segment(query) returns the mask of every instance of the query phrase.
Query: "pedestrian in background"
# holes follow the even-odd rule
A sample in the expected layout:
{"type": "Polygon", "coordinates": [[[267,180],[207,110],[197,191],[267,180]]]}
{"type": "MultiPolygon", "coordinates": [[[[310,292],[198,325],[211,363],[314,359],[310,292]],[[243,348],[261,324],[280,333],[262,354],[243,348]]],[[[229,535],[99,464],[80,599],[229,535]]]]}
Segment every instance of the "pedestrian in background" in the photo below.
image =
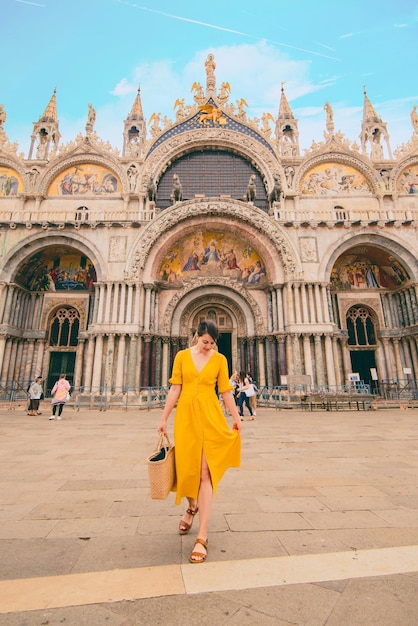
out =
{"type": "Polygon", "coordinates": [[[66,374],[62,373],[56,382],[53,387],[51,391],[51,395],[52,413],[49,419],[52,420],[61,420],[61,417],[65,403],[71,398],[69,392],[71,387],[69,382],[66,379],[66,374]],[[58,413],[56,416],[57,410],[58,408],[58,413]]]}
{"type": "Polygon", "coordinates": [[[38,376],[31,384],[28,391],[29,395],[29,400],[28,415],[38,416],[39,412],[39,408],[41,396],[43,396],[42,377],[38,376]]]}

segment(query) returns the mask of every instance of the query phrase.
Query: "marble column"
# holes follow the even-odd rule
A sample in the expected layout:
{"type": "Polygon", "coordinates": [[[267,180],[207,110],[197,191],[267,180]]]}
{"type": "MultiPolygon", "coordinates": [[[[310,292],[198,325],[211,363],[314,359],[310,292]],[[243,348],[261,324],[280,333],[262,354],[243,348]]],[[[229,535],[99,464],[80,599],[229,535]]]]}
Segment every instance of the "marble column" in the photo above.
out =
{"type": "Polygon", "coordinates": [[[317,321],[316,308],[315,309],[314,292],[313,285],[309,283],[308,288],[308,298],[310,315],[310,319],[311,323],[316,323],[317,321]]]}
{"type": "Polygon", "coordinates": [[[318,333],[314,333],[314,343],[315,361],[316,375],[317,385],[321,387],[325,386],[324,366],[322,348],[322,336],[318,333]]]}
{"type": "Polygon", "coordinates": [[[302,342],[303,340],[303,348],[305,367],[305,374],[311,378],[311,385],[313,381],[312,358],[310,340],[310,335],[303,335],[302,342]]]}
{"type": "Polygon", "coordinates": [[[284,328],[284,311],[283,294],[282,290],[279,286],[276,290],[277,304],[278,326],[278,330],[283,332],[284,328]]]}
{"type": "Polygon", "coordinates": [[[123,393],[124,377],[124,368],[125,358],[126,342],[126,338],[125,334],[120,334],[118,340],[118,348],[116,369],[115,386],[115,393],[123,393]]]}
{"type": "Polygon", "coordinates": [[[326,367],[328,382],[328,386],[335,390],[336,385],[335,366],[333,355],[332,346],[332,340],[330,335],[326,333],[325,338],[325,351],[326,367]]]}
{"type": "Polygon", "coordinates": [[[76,354],[74,375],[73,386],[75,390],[79,391],[81,383],[82,370],[84,358],[85,340],[84,338],[80,338],[78,342],[76,354]]]}
{"type": "Polygon", "coordinates": [[[94,358],[94,362],[92,376],[92,393],[97,394],[100,392],[102,372],[103,350],[103,335],[101,334],[96,335],[94,358]]]}
{"type": "Polygon", "coordinates": [[[258,354],[258,379],[259,385],[264,386],[266,385],[265,365],[264,350],[264,340],[261,338],[257,338],[258,354]]]}
{"type": "Polygon", "coordinates": [[[396,370],[396,374],[398,381],[403,380],[405,376],[404,375],[401,358],[400,352],[399,339],[394,337],[392,341],[394,350],[395,358],[396,370]]]}
{"type": "Polygon", "coordinates": [[[95,343],[95,337],[89,334],[88,341],[87,349],[85,352],[84,380],[84,388],[87,393],[91,393],[92,379],[92,375],[94,355],[95,343]]]}
{"type": "Polygon", "coordinates": [[[168,385],[169,371],[169,360],[168,362],[169,355],[169,351],[170,337],[162,337],[162,377],[161,384],[164,388],[168,385]]]}
{"type": "Polygon", "coordinates": [[[113,391],[114,384],[113,373],[113,368],[115,348],[115,337],[114,333],[109,333],[108,336],[106,351],[105,369],[104,378],[104,383],[106,388],[108,392],[113,391]]]}

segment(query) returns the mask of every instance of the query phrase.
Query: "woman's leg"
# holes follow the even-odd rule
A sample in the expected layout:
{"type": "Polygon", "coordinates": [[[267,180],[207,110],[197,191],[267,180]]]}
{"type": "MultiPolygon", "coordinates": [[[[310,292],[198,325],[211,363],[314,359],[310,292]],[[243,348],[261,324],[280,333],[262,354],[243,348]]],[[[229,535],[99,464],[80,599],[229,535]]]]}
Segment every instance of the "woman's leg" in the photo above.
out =
{"type": "Polygon", "coordinates": [[[60,417],[62,413],[64,406],[64,404],[62,403],[58,405],[58,416],[60,417]]]}
{"type": "MultiPolygon", "coordinates": [[[[198,498],[199,516],[199,526],[198,537],[206,541],[208,536],[208,526],[209,520],[213,497],[213,488],[209,468],[204,453],[202,454],[201,479],[198,498]]],[[[193,551],[200,553],[203,555],[207,554],[205,548],[200,544],[195,544],[193,551]]]]}
{"type": "Polygon", "coordinates": [[[52,415],[55,416],[56,412],[57,404],[53,404],[52,407],[52,415]]]}
{"type": "MultiPolygon", "coordinates": [[[[193,523],[194,516],[186,510],[186,511],[181,519],[179,527],[180,534],[186,534],[191,527],[193,523]]],[[[187,498],[188,502],[188,509],[195,511],[197,506],[197,501],[191,498],[187,498]]]]}
{"type": "Polygon", "coordinates": [[[246,398],[245,393],[241,392],[239,396],[238,401],[239,415],[242,416],[243,416],[243,406],[245,398],[246,398]]]}
{"type": "Polygon", "coordinates": [[[253,412],[250,405],[250,398],[245,395],[245,402],[247,407],[251,417],[252,415],[253,417],[253,412]]]}

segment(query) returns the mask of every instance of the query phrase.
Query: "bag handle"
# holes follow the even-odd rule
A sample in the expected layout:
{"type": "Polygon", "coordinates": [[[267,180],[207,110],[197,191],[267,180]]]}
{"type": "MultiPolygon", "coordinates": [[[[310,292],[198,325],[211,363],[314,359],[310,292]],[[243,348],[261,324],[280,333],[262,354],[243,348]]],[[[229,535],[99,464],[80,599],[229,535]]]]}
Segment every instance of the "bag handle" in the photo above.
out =
{"type": "Polygon", "coordinates": [[[163,442],[167,443],[169,448],[171,449],[172,447],[171,443],[167,434],[161,433],[160,433],[155,451],[159,452],[162,447],[165,447],[163,442]]]}

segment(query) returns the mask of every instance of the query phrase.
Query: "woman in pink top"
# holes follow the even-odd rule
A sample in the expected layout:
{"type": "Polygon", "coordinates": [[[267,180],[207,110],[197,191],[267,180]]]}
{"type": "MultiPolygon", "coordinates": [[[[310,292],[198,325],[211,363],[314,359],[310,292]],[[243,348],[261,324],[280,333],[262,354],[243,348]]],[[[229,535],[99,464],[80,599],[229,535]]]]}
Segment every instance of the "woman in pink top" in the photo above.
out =
{"type": "Polygon", "coordinates": [[[52,420],[56,419],[61,420],[61,415],[65,404],[69,399],[69,392],[71,387],[69,383],[66,379],[66,374],[61,374],[58,380],[54,385],[51,391],[51,395],[52,413],[49,419],[52,420]],[[58,414],[56,417],[57,406],[58,408],[58,414]]]}

